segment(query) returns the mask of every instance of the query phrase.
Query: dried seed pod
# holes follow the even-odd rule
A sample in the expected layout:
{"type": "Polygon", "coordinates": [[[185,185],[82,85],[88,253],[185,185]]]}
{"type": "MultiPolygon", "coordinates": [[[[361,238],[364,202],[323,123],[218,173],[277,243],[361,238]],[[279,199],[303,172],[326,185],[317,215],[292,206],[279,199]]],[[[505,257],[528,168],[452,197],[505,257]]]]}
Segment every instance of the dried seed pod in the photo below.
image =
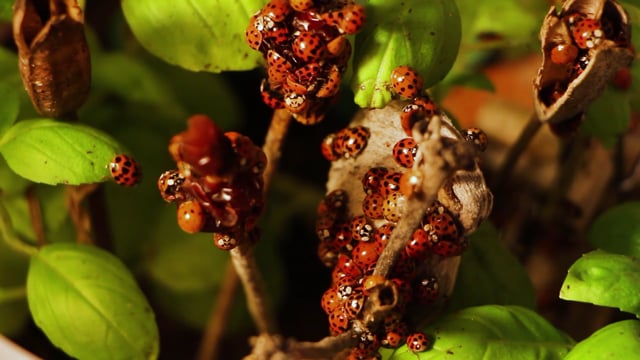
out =
{"type": "Polygon", "coordinates": [[[630,28],[628,16],[622,7],[614,0],[569,0],[564,3],[561,10],[557,12],[555,7],[551,7],[545,18],[540,34],[542,44],[543,60],[534,83],[535,105],[538,117],[542,122],[557,123],[573,118],[582,111],[601,94],[614,74],[622,68],[627,67],[634,57],[633,52],[630,48],[630,28]],[[573,44],[580,45],[584,43],[586,48],[581,49],[574,62],[558,61],[558,46],[565,45],[570,49],[573,44]],[[587,21],[602,26],[593,31],[594,38],[576,40],[575,36],[592,36],[579,30],[581,21],[587,21]]]}
{"type": "Polygon", "coordinates": [[[37,112],[44,116],[56,117],[76,111],[86,100],[89,90],[91,73],[89,51],[84,32],[84,21],[82,11],[75,0],[50,0],[44,5],[42,1],[24,0],[17,0],[14,6],[13,29],[14,39],[18,49],[19,67],[24,85],[37,112]]]}

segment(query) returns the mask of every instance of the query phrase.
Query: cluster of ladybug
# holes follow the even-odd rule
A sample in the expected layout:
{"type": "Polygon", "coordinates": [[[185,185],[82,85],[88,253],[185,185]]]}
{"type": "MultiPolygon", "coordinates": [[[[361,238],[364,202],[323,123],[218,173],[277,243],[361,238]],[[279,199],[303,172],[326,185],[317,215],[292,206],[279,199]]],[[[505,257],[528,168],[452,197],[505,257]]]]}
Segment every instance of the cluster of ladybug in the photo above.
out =
{"type": "Polygon", "coordinates": [[[333,0],[270,0],[261,10],[252,17],[245,33],[247,43],[254,49],[262,52],[267,64],[267,78],[261,83],[261,93],[264,103],[275,109],[285,108],[292,113],[295,119],[304,124],[314,124],[322,120],[326,109],[337,97],[341,80],[351,54],[351,45],[345,36],[357,32],[363,26],[365,19],[365,12],[363,7],[351,1],[333,0]]]}
{"type": "MultiPolygon", "coordinates": [[[[319,238],[318,256],[326,266],[332,268],[332,286],[323,294],[321,305],[328,317],[330,332],[335,335],[345,332],[362,316],[362,309],[372,289],[384,283],[393,284],[400,296],[396,306],[376,332],[362,331],[357,334],[358,344],[350,352],[348,359],[375,359],[379,357],[378,347],[397,348],[405,342],[410,350],[416,352],[427,350],[430,346],[430,340],[424,333],[412,330],[405,315],[411,303],[419,306],[434,303],[440,295],[438,279],[421,266],[431,256],[448,257],[460,255],[468,246],[460,224],[452,213],[436,200],[426,211],[419,226],[412,235],[387,279],[373,275],[376,263],[402,214],[407,198],[413,194],[420,181],[420,174],[412,169],[420,149],[411,134],[415,123],[440,113],[438,107],[422,90],[422,78],[410,67],[400,66],[392,72],[390,85],[396,95],[412,100],[400,111],[400,124],[407,136],[397,141],[392,148],[392,158],[397,166],[393,168],[374,167],[367,170],[361,178],[362,188],[365,195],[362,201],[362,215],[348,216],[349,196],[346,191],[339,189],[329,192],[319,204],[317,211],[316,233],[319,238]]],[[[367,146],[369,130],[361,125],[343,129],[326,137],[321,146],[322,153],[329,161],[354,158],[367,146]]],[[[463,130],[463,135],[481,151],[487,147],[487,137],[479,128],[463,130]]]]}
{"type": "Polygon", "coordinates": [[[620,38],[620,32],[615,25],[608,21],[602,22],[579,13],[570,13],[562,17],[570,32],[570,39],[554,44],[548,51],[548,55],[551,62],[556,65],[566,67],[567,76],[565,82],[559,82],[554,84],[548,97],[544,99],[551,105],[563,95],[569,83],[582,74],[589,64],[590,60],[590,50],[595,49],[606,39],[615,39],[621,43],[620,45],[627,46],[628,39],[620,38]]]}
{"type": "Polygon", "coordinates": [[[264,205],[263,190],[263,172],[267,161],[265,153],[247,137],[236,132],[224,132],[210,119],[204,115],[195,115],[188,119],[188,129],[170,139],[169,152],[177,164],[178,169],[164,172],[159,178],[157,184],[163,200],[178,204],[177,217],[178,224],[186,233],[213,232],[214,245],[223,250],[230,250],[238,246],[240,241],[256,242],[259,236],[256,223],[264,205]]]}

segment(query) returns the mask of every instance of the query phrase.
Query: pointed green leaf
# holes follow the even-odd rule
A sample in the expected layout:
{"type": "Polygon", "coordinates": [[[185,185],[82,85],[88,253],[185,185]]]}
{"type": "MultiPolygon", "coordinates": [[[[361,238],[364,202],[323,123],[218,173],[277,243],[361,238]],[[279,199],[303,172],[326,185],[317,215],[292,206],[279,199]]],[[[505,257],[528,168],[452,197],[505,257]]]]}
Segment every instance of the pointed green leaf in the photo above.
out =
{"type": "Polygon", "coordinates": [[[82,359],[156,359],[159,351],[158,331],[151,308],[127,268],[114,256],[102,250],[90,246],[60,243],[46,246],[31,259],[27,282],[27,291],[29,307],[35,322],[44,332],[52,343],[62,349],[71,356],[82,359]]]}
{"type": "Polygon", "coordinates": [[[35,119],[18,122],[8,130],[0,140],[0,152],[4,157],[10,168],[19,175],[32,181],[53,185],[62,183],[75,185],[79,184],[99,182],[109,178],[108,164],[115,154],[123,152],[122,147],[110,136],[98,130],[84,125],[61,122],[48,119],[35,119]]]}
{"type": "Polygon", "coordinates": [[[486,359],[517,359],[521,360],[562,359],[571,349],[573,342],[568,336],[556,329],[543,318],[532,310],[516,306],[506,306],[488,305],[468,308],[446,316],[423,330],[433,339],[433,347],[429,350],[417,354],[408,350],[406,345],[394,350],[382,350],[383,359],[397,360],[486,359]]]}
{"type": "Polygon", "coordinates": [[[415,0],[367,0],[367,22],[364,28],[356,37],[351,87],[355,95],[355,102],[361,107],[382,107],[391,100],[392,94],[390,90],[390,75],[394,68],[401,65],[411,66],[423,77],[425,89],[432,86],[444,77],[450,69],[457,55],[461,33],[460,17],[455,2],[448,0],[435,0],[431,1],[415,0]]]}
{"type": "Polygon", "coordinates": [[[178,65],[193,71],[203,71],[218,72],[232,70],[248,70],[257,67],[261,61],[261,53],[253,50],[246,44],[244,34],[250,18],[255,13],[267,2],[263,0],[193,0],[185,1],[163,0],[123,0],[122,7],[127,21],[136,37],[145,48],[155,55],[172,64],[178,65]]]}
{"type": "Polygon", "coordinates": [[[535,305],[535,293],[531,282],[523,267],[514,256],[510,254],[499,241],[499,235],[496,229],[488,222],[484,222],[476,232],[470,236],[470,245],[468,250],[463,254],[454,291],[451,297],[450,309],[455,310],[472,306],[493,304],[498,305],[519,305],[533,309],[535,305]]]}
{"type": "Polygon", "coordinates": [[[640,261],[636,258],[623,255],[613,254],[598,250],[585,254],[571,266],[560,291],[560,299],[591,303],[598,305],[618,308],[623,311],[629,312],[640,318],[640,261]]]}
{"type": "Polygon", "coordinates": [[[626,320],[607,325],[600,329],[586,339],[576,344],[575,346],[563,360],[582,360],[586,359],[593,360],[624,360],[637,358],[640,353],[640,321],[634,320],[626,320]]]}
{"type": "Polygon", "coordinates": [[[609,252],[632,256],[640,258],[640,202],[627,202],[609,209],[598,217],[591,226],[587,235],[589,240],[595,247],[609,252]]]}

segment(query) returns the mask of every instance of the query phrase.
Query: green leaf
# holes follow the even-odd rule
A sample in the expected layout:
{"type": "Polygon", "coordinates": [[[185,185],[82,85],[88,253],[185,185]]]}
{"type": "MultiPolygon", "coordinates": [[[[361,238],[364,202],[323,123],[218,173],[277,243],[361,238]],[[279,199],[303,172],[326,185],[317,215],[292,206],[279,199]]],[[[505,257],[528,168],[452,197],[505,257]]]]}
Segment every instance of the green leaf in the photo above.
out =
{"type": "Polygon", "coordinates": [[[53,185],[62,183],[74,185],[104,181],[109,178],[108,164],[115,154],[124,152],[122,147],[110,136],[100,131],[81,124],[73,124],[46,119],[34,119],[19,122],[10,128],[0,140],[0,151],[11,169],[19,175],[32,181],[53,185]]]}
{"type": "Polygon", "coordinates": [[[20,108],[20,97],[19,92],[16,91],[14,86],[9,86],[12,84],[0,83],[0,136],[16,121],[20,108]]]}
{"type": "Polygon", "coordinates": [[[193,71],[203,71],[218,72],[232,70],[236,71],[253,69],[260,64],[262,57],[260,52],[252,50],[245,42],[244,34],[250,18],[256,12],[267,2],[263,0],[215,1],[205,0],[176,1],[172,0],[123,0],[122,7],[127,21],[136,37],[145,48],[155,55],[172,64],[178,65],[193,71]]]}
{"type": "Polygon", "coordinates": [[[568,336],[556,329],[543,318],[531,310],[516,306],[506,306],[489,305],[464,309],[445,317],[423,330],[434,340],[432,349],[422,353],[414,353],[408,350],[406,345],[394,350],[382,350],[383,359],[399,360],[474,359],[516,359],[520,360],[561,359],[568,353],[572,346],[573,342],[568,336]]]}
{"type": "Polygon", "coordinates": [[[0,157],[0,195],[5,196],[23,192],[26,188],[31,183],[24,178],[19,176],[9,168],[4,158],[0,157]]]}
{"type": "Polygon", "coordinates": [[[586,359],[593,360],[603,359],[612,360],[624,360],[637,358],[640,353],[640,321],[634,320],[626,320],[607,325],[600,329],[586,339],[576,344],[575,346],[563,360],[582,360],[586,359]]]}
{"type": "Polygon", "coordinates": [[[492,304],[501,305],[518,305],[533,309],[535,305],[535,292],[532,284],[523,267],[514,256],[509,253],[499,241],[499,235],[496,229],[488,222],[484,222],[476,232],[470,236],[470,245],[468,250],[463,254],[456,283],[449,308],[455,310],[472,306],[492,304]]]}
{"type": "Polygon", "coordinates": [[[583,255],[571,266],[560,291],[560,299],[591,303],[598,305],[618,308],[623,311],[628,312],[640,317],[640,267],[640,261],[636,258],[623,255],[613,254],[598,250],[583,255]]]}
{"type": "Polygon", "coordinates": [[[621,204],[609,209],[598,217],[591,226],[587,235],[588,239],[595,247],[610,252],[625,255],[640,257],[640,202],[629,202],[621,204]]]}
{"type": "Polygon", "coordinates": [[[1,233],[0,234],[0,333],[11,336],[16,335],[27,325],[29,318],[29,313],[25,293],[25,287],[28,264],[28,257],[20,253],[14,251],[6,245],[1,233]]]}
{"type": "Polygon", "coordinates": [[[114,256],[98,248],[76,244],[54,244],[45,247],[31,259],[27,282],[28,304],[35,322],[44,332],[52,343],[62,349],[71,356],[82,359],[156,359],[159,351],[158,331],[153,313],[146,300],[127,268],[114,256]]]}
{"type": "Polygon", "coordinates": [[[600,97],[595,100],[588,108],[586,112],[586,119],[581,128],[584,134],[598,138],[605,146],[610,148],[617,142],[618,138],[628,127],[631,116],[630,98],[626,92],[615,89],[609,85],[600,97]]]}
{"type": "Polygon", "coordinates": [[[424,78],[424,87],[428,88],[442,79],[450,69],[456,57],[460,41],[461,29],[460,19],[455,2],[448,0],[425,1],[421,0],[368,0],[366,9],[368,18],[366,25],[356,37],[353,66],[354,72],[351,81],[351,87],[355,95],[355,102],[361,107],[382,107],[392,99],[390,88],[390,75],[394,68],[401,65],[410,65],[424,78]]]}

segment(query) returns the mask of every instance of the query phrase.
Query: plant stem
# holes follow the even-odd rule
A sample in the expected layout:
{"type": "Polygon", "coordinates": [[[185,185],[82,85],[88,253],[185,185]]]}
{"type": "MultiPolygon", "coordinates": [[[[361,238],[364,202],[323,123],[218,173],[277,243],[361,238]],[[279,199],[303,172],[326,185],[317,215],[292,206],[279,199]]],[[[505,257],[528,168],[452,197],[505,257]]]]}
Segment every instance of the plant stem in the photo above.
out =
{"type": "Polygon", "coordinates": [[[104,187],[101,183],[93,192],[88,195],[88,205],[90,221],[94,238],[95,245],[103,249],[110,251],[113,249],[113,243],[111,233],[111,229],[109,225],[109,217],[107,211],[105,198],[104,187]]]}
{"type": "Polygon", "coordinates": [[[221,285],[219,294],[209,317],[205,331],[202,338],[196,358],[198,360],[206,360],[215,359],[218,353],[220,342],[227,324],[231,308],[238,289],[238,276],[235,270],[232,262],[228,262],[225,271],[225,276],[221,285]]]}
{"type": "Polygon", "coordinates": [[[497,199],[502,199],[502,192],[505,185],[513,174],[517,162],[533,138],[541,127],[543,123],[539,121],[536,114],[533,113],[515,143],[508,151],[504,161],[494,178],[494,186],[493,188],[497,199]]]}
{"type": "Polygon", "coordinates": [[[98,184],[86,184],[88,185],[70,186],[66,186],[66,204],[70,215],[76,229],[76,241],[81,244],[93,244],[93,241],[91,237],[91,230],[92,226],[91,222],[91,218],[88,211],[82,202],[90,193],[94,191],[98,184]]]}
{"type": "Polygon", "coordinates": [[[11,248],[17,252],[21,253],[27,256],[31,256],[35,255],[39,251],[36,247],[25,242],[21,240],[15,232],[12,225],[11,220],[8,213],[6,209],[2,203],[0,203],[0,233],[6,244],[11,248]]]}
{"type": "Polygon", "coordinates": [[[46,237],[42,220],[42,214],[41,209],[40,202],[37,196],[33,187],[29,187],[26,192],[26,196],[27,200],[32,227],[34,231],[39,248],[46,244],[46,237]]]}
{"type": "MultiPolygon", "coordinates": [[[[265,305],[266,299],[258,270],[253,256],[253,252],[244,247],[243,249],[235,249],[230,252],[232,261],[225,271],[225,279],[215,306],[211,314],[200,345],[197,359],[206,360],[214,358],[228,319],[229,310],[233,303],[240,279],[241,280],[247,297],[248,307],[257,327],[260,332],[273,332],[276,328],[274,319],[268,313],[265,305]]],[[[284,109],[274,110],[270,125],[262,148],[268,160],[263,175],[265,196],[269,188],[281,156],[281,150],[292,118],[291,113],[284,109]]]]}
{"type": "Polygon", "coordinates": [[[288,128],[292,118],[291,113],[285,109],[279,109],[274,111],[268,131],[265,138],[265,142],[262,148],[268,159],[266,168],[264,172],[264,187],[265,193],[268,191],[270,183],[277,168],[282,152],[282,147],[286,136],[288,132],[288,128]]]}
{"type": "Polygon", "coordinates": [[[268,305],[268,300],[264,288],[264,283],[259,272],[251,246],[244,241],[239,241],[240,245],[230,251],[231,260],[245,291],[248,309],[260,333],[274,334],[276,330],[275,320],[268,305]]]}
{"type": "Polygon", "coordinates": [[[3,304],[13,301],[21,300],[26,298],[26,287],[23,285],[14,287],[6,288],[0,287],[0,303],[3,304]]]}

